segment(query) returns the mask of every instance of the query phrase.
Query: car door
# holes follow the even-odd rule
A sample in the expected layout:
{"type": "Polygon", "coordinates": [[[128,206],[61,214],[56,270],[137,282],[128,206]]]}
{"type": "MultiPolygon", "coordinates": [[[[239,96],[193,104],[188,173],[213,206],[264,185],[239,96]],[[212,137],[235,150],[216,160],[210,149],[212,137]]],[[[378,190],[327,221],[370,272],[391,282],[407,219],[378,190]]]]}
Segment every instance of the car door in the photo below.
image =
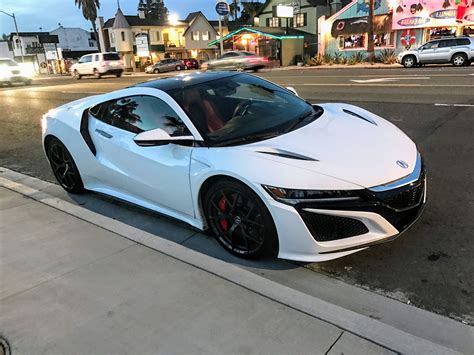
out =
{"type": "Polygon", "coordinates": [[[192,150],[191,146],[172,144],[145,147],[137,145],[134,141],[134,137],[139,133],[156,128],[164,128],[171,136],[182,135],[192,135],[179,116],[165,101],[166,97],[160,98],[149,95],[134,95],[119,98],[103,103],[99,109],[90,110],[99,114],[89,117],[89,131],[96,149],[96,157],[99,163],[100,177],[106,186],[116,193],[113,194],[126,200],[154,209],[164,209],[169,213],[175,212],[193,217],[194,213],[189,180],[189,169],[192,150]]]}
{"type": "Polygon", "coordinates": [[[450,61],[451,59],[453,49],[456,45],[456,43],[455,39],[447,39],[445,40],[441,40],[438,47],[435,52],[435,59],[437,63],[446,63],[450,61]]]}
{"type": "Polygon", "coordinates": [[[86,69],[88,60],[90,57],[89,55],[85,55],[80,58],[76,67],[76,71],[77,70],[79,74],[86,74],[86,69]]]}
{"type": "Polygon", "coordinates": [[[436,49],[437,51],[439,45],[439,41],[431,41],[433,42],[429,42],[422,46],[422,47],[419,53],[419,57],[421,62],[424,63],[431,63],[436,61],[436,49]]]}

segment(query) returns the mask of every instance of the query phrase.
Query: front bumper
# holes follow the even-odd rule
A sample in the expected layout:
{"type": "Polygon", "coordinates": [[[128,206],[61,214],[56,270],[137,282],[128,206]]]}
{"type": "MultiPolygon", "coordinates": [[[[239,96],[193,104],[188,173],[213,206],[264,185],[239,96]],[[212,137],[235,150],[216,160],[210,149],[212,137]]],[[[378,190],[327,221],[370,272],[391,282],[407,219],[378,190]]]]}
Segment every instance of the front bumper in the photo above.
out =
{"type": "Polygon", "coordinates": [[[426,202],[426,174],[420,157],[417,166],[412,174],[397,182],[387,185],[357,191],[358,199],[349,201],[313,202],[301,203],[293,207],[274,201],[269,200],[279,236],[280,247],[279,258],[311,262],[323,261],[337,258],[363,249],[373,245],[393,240],[410,227],[420,217],[426,202]]]}

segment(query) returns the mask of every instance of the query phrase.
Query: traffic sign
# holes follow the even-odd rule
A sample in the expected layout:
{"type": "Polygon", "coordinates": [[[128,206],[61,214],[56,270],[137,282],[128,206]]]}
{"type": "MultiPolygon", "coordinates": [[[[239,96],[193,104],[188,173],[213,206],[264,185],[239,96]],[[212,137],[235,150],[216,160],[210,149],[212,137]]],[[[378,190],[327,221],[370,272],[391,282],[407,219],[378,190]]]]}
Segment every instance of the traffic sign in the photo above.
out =
{"type": "Polygon", "coordinates": [[[221,16],[225,16],[229,14],[230,10],[228,3],[227,3],[223,1],[220,1],[216,3],[216,7],[215,8],[217,13],[221,16]]]}

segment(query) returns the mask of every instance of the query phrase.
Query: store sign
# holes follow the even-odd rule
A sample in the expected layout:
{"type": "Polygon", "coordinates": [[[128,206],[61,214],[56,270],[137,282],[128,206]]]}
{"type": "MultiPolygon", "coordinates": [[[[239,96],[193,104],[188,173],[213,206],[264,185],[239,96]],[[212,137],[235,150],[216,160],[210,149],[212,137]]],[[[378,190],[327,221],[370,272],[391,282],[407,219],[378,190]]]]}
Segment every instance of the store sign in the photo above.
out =
{"type": "Polygon", "coordinates": [[[461,8],[463,2],[459,2],[461,5],[457,5],[455,1],[429,1],[409,0],[398,1],[394,1],[392,29],[397,30],[397,29],[418,28],[454,26],[460,24],[459,21],[464,25],[470,25],[474,24],[474,6],[461,8]],[[456,22],[457,15],[459,17],[458,22],[456,22]],[[460,10],[463,11],[460,16],[460,10]]]}
{"type": "Polygon", "coordinates": [[[215,7],[217,14],[221,16],[225,16],[229,14],[230,10],[229,6],[227,2],[220,1],[216,3],[216,7],[215,7]]]}
{"type": "Polygon", "coordinates": [[[138,57],[146,57],[150,56],[149,47],[148,37],[147,33],[138,33],[135,38],[137,53],[138,57]]]}
{"type": "Polygon", "coordinates": [[[293,6],[282,5],[272,6],[273,17],[286,18],[292,18],[294,13],[294,9],[293,6]]]}
{"type": "MultiPolygon", "coordinates": [[[[360,34],[367,32],[369,28],[368,23],[368,16],[359,17],[343,19],[334,21],[331,28],[331,34],[333,38],[338,38],[336,37],[342,36],[360,34]]],[[[375,33],[387,33],[391,32],[391,15],[378,15],[374,17],[374,29],[375,33]]]]}

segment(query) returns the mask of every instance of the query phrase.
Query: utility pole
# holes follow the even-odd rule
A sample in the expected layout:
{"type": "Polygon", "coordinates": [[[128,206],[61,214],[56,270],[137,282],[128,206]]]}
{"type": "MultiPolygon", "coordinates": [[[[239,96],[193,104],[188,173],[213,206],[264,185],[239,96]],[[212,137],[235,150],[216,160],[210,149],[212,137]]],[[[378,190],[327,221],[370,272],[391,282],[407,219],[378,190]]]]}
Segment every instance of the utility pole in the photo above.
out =
{"type": "Polygon", "coordinates": [[[375,60],[374,47],[374,0],[369,0],[368,22],[368,49],[367,47],[368,55],[368,59],[369,63],[373,64],[375,60]]]}
{"type": "Polygon", "coordinates": [[[23,64],[24,62],[24,56],[23,49],[20,38],[17,24],[15,15],[14,13],[10,14],[1,10],[0,11],[0,12],[12,18],[13,18],[14,23],[17,37],[18,42],[19,40],[20,46],[20,50],[22,61],[23,64]]]}

